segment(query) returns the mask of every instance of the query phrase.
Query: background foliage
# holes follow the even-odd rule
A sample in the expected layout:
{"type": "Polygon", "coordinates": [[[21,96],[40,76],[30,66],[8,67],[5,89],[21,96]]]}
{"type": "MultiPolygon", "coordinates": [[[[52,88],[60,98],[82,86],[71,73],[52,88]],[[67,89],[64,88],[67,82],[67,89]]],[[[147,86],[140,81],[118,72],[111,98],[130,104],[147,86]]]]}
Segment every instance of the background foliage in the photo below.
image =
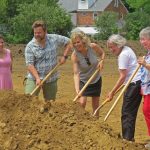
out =
{"type": "Polygon", "coordinates": [[[123,28],[120,29],[119,27],[117,27],[117,22],[116,17],[115,18],[112,12],[112,15],[108,13],[108,14],[104,12],[98,18],[96,24],[97,27],[100,32],[100,34],[96,37],[99,39],[104,40],[102,39],[107,39],[109,35],[110,35],[113,33],[117,33],[122,34],[128,39],[136,40],[138,39],[140,30],[145,27],[150,26],[150,0],[123,0],[123,2],[129,11],[129,12],[124,19],[125,20],[121,20],[124,25],[123,28]],[[116,31],[116,26],[117,28],[117,30],[116,31]]]}
{"type": "Polygon", "coordinates": [[[96,24],[97,29],[98,27],[99,33],[97,36],[98,39],[105,40],[113,33],[117,33],[118,29],[117,24],[116,25],[117,19],[118,17],[116,13],[112,12],[103,12],[98,18],[97,17],[96,24]]]}
{"type": "MultiPolygon", "coordinates": [[[[71,17],[57,4],[58,0],[4,0],[0,0],[0,8],[1,6],[0,13],[0,32],[5,36],[7,41],[11,43],[25,43],[30,40],[31,40],[32,36],[32,32],[31,27],[33,22],[38,19],[41,19],[46,21],[48,25],[48,33],[56,33],[68,36],[68,34],[71,30],[73,26],[71,22],[71,17]]],[[[125,26],[121,30],[117,25],[118,20],[116,20],[116,14],[110,12],[102,13],[102,15],[98,17],[96,22],[96,26],[101,33],[95,38],[102,39],[107,39],[108,36],[113,33],[124,33],[126,38],[135,40],[138,39],[138,35],[140,30],[145,27],[150,25],[150,0],[122,0],[122,1],[130,12],[127,15],[124,19],[125,26]]]]}
{"type": "Polygon", "coordinates": [[[56,33],[60,34],[65,35],[67,36],[69,31],[72,29],[72,25],[70,17],[64,10],[57,5],[57,1],[55,0],[29,0],[14,0],[15,2],[10,1],[8,0],[7,6],[10,6],[8,10],[7,8],[7,12],[8,20],[4,22],[7,23],[7,24],[9,28],[9,32],[5,34],[7,41],[13,43],[25,43],[29,41],[32,37],[32,31],[31,27],[34,21],[40,19],[46,21],[46,22],[48,26],[48,32],[52,33],[56,33]]]}

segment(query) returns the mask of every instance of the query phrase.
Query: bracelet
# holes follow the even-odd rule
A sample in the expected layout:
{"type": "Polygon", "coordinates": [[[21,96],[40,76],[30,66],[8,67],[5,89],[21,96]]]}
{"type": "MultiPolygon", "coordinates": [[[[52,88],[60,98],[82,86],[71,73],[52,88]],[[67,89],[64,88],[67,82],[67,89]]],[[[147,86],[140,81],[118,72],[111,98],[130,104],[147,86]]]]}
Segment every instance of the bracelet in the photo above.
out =
{"type": "Polygon", "coordinates": [[[66,59],[64,60],[68,59],[68,56],[62,56],[66,59]]]}

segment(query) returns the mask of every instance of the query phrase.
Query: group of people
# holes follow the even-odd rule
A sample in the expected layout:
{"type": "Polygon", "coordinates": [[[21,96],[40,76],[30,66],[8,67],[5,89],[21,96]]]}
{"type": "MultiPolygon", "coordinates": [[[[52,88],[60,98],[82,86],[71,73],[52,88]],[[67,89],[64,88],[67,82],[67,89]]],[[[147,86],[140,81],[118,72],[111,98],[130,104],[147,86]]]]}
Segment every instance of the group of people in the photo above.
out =
{"type": "MultiPolygon", "coordinates": [[[[58,72],[56,71],[42,86],[41,82],[45,77],[51,69],[52,70],[57,64],[57,49],[60,45],[64,50],[63,56],[59,60],[59,64],[64,64],[68,57],[69,52],[72,51],[71,59],[73,63],[74,81],[76,94],[79,94],[81,90],[95,71],[99,69],[99,71],[88,85],[84,91],[79,95],[79,103],[84,109],[86,106],[87,97],[92,97],[92,102],[93,114],[98,107],[101,92],[102,82],[102,78],[100,73],[103,68],[105,56],[104,50],[97,44],[91,42],[87,35],[80,31],[72,32],[70,39],[64,36],[59,35],[55,34],[47,34],[47,27],[45,22],[38,20],[33,23],[32,28],[34,33],[34,37],[27,45],[25,49],[25,57],[27,69],[28,70],[27,79],[25,86],[25,93],[30,94],[34,89],[39,84],[43,91],[44,101],[43,110],[47,109],[51,100],[56,100],[58,72]]],[[[148,129],[149,136],[150,134],[150,27],[145,27],[147,28],[142,29],[139,35],[140,37],[140,42],[143,46],[148,52],[145,57],[141,57],[137,60],[136,56],[134,52],[131,48],[127,46],[127,42],[125,38],[118,34],[114,34],[109,37],[107,41],[107,46],[112,53],[118,57],[118,63],[119,77],[116,83],[112,89],[108,94],[108,101],[112,100],[114,95],[119,88],[123,85],[125,85],[136,69],[139,64],[141,67],[127,88],[125,92],[123,97],[122,112],[121,120],[122,128],[122,136],[124,140],[130,141],[134,141],[135,126],[138,109],[141,102],[142,96],[144,97],[143,110],[148,129]]],[[[11,76],[12,66],[12,59],[11,55],[10,50],[4,48],[4,39],[0,35],[0,89],[13,89],[11,76]],[[6,78],[6,73],[7,75],[7,81],[6,78]]],[[[40,91],[40,88],[36,91],[35,95],[38,95],[40,91]]],[[[99,113],[97,110],[96,116],[99,117],[99,113]]],[[[146,147],[150,147],[149,142],[146,147]]]]}

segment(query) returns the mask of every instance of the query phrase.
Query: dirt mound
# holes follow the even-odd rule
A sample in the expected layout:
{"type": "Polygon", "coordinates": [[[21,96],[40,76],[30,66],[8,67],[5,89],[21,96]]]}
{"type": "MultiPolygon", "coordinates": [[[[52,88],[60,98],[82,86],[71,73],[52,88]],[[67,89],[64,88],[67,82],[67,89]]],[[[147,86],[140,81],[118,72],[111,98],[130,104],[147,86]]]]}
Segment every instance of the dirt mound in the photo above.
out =
{"type": "Polygon", "coordinates": [[[61,103],[53,102],[50,111],[42,114],[39,112],[40,100],[36,99],[36,98],[10,91],[6,92],[2,91],[0,93],[0,150],[55,150],[139,150],[144,149],[144,146],[139,144],[133,143],[129,143],[122,141],[119,134],[114,132],[107,124],[101,123],[90,115],[89,113],[80,108],[78,104],[72,103],[61,103]]]}

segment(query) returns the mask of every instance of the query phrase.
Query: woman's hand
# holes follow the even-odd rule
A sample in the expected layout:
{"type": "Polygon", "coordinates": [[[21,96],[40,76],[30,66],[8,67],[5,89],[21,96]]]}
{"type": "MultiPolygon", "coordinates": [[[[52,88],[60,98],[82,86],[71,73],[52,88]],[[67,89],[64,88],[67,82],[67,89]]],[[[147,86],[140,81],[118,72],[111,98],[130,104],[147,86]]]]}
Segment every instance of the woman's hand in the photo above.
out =
{"type": "Polygon", "coordinates": [[[146,62],[143,57],[139,57],[138,62],[140,65],[146,66],[146,62]]]}
{"type": "Polygon", "coordinates": [[[113,92],[109,92],[107,97],[108,101],[111,101],[113,99],[114,95],[114,93],[113,92]]]}
{"type": "Polygon", "coordinates": [[[99,68],[100,72],[103,68],[104,62],[104,60],[101,60],[98,64],[97,68],[99,68]]]}

